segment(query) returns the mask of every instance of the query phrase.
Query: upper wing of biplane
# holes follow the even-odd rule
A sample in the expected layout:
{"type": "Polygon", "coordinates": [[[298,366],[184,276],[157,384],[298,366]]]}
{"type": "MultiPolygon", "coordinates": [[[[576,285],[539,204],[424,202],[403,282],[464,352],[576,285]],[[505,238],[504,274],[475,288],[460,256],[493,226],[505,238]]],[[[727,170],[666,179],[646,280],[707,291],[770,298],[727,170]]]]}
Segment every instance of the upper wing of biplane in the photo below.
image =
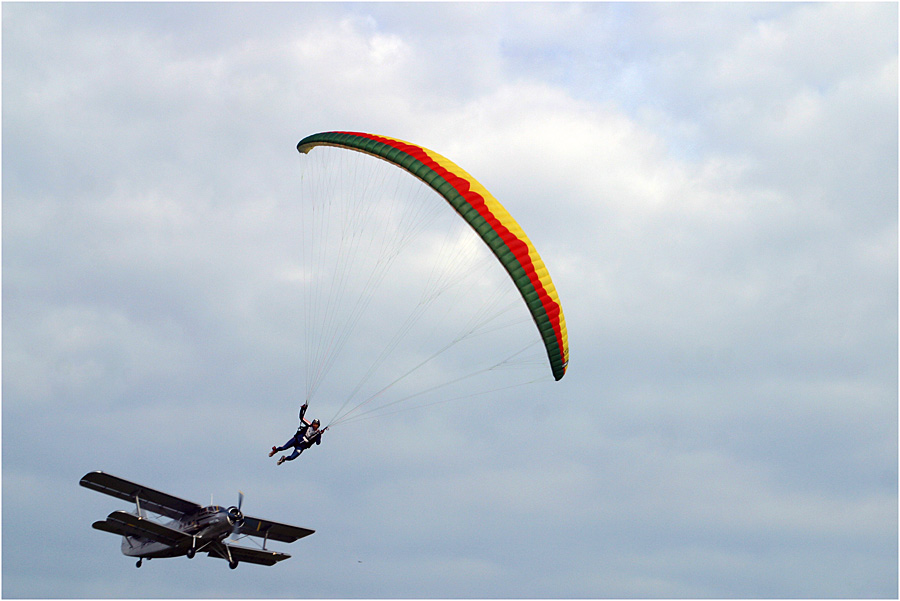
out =
{"type": "Polygon", "coordinates": [[[287,543],[291,543],[299,539],[314,533],[314,530],[275,522],[247,516],[245,516],[242,524],[239,529],[240,534],[254,536],[287,543]]]}
{"type": "Polygon", "coordinates": [[[116,511],[108,515],[106,521],[98,521],[92,525],[96,529],[126,536],[137,536],[174,547],[190,547],[193,541],[191,536],[182,532],[127,512],[121,511],[116,511]]]}
{"type": "MultiPolygon", "coordinates": [[[[240,546],[223,544],[227,549],[234,561],[252,563],[271,566],[284,559],[288,559],[290,555],[273,551],[249,548],[240,546]]],[[[211,557],[217,557],[225,559],[229,559],[222,551],[214,546],[207,554],[211,557]]]]}
{"type": "Polygon", "coordinates": [[[98,471],[86,474],[79,483],[84,487],[130,502],[137,502],[142,510],[146,510],[172,518],[177,519],[201,509],[201,505],[117,477],[103,472],[98,471]]]}

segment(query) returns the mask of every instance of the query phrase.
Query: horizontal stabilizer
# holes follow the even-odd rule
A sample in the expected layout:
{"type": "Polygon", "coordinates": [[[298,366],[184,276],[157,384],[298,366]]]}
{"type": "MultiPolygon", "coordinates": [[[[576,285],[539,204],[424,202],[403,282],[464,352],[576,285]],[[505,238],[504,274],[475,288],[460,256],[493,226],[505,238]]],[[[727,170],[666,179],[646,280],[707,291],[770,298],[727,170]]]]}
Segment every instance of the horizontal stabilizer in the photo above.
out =
{"type": "Polygon", "coordinates": [[[92,524],[92,528],[99,530],[122,536],[140,536],[141,532],[140,531],[118,523],[103,521],[97,521],[92,524]]]}

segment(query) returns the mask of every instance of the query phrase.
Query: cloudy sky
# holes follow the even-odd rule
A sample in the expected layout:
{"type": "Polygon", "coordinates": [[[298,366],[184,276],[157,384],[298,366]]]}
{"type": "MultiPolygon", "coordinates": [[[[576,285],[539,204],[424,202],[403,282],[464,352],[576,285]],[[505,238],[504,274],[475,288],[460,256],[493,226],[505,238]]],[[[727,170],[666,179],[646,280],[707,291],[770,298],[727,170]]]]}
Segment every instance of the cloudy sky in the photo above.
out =
{"type": "Polygon", "coordinates": [[[85,4],[5,3],[2,8],[2,334],[2,594],[6,597],[282,597],[349,598],[895,597],[897,593],[898,309],[898,9],[896,4],[659,4],[465,3],[85,4]],[[549,265],[566,313],[572,358],[566,378],[345,429],[295,463],[276,467],[265,451],[292,432],[304,386],[297,341],[285,333],[297,307],[268,268],[291,261],[279,237],[294,226],[284,211],[297,199],[303,160],[294,147],[307,134],[335,129],[369,131],[416,142],[452,158],[482,181],[516,217],[549,265]],[[294,557],[272,568],[248,565],[232,571],[219,559],[159,559],[136,571],[115,538],[89,526],[124,504],[77,486],[80,476],[98,468],[198,502],[231,503],[243,489],[247,513],[313,528],[315,535],[281,549],[294,557]]]}

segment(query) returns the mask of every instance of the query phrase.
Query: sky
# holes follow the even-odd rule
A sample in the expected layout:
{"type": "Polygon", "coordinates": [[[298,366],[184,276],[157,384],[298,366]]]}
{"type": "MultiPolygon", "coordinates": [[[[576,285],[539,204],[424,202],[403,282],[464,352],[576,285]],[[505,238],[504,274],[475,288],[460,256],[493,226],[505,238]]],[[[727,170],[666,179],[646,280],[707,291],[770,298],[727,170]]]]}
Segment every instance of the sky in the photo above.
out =
{"type": "Polygon", "coordinates": [[[898,595],[898,8],[896,3],[126,3],[6,3],[2,8],[2,593],[7,598],[881,598],[898,595]],[[513,213],[550,268],[569,326],[570,362],[566,378],[346,427],[292,464],[277,467],[266,451],[292,433],[304,385],[293,328],[297,304],[271,268],[292,261],[285,240],[304,165],[294,146],[308,134],[331,130],[367,131],[415,142],[445,155],[476,176],[513,213]],[[89,526],[125,504],[77,486],[79,478],[99,469],[196,502],[233,503],[241,489],[245,513],[315,529],[315,535],[279,548],[293,557],[271,568],[202,558],[154,560],[137,571],[114,537],[89,526]]]}

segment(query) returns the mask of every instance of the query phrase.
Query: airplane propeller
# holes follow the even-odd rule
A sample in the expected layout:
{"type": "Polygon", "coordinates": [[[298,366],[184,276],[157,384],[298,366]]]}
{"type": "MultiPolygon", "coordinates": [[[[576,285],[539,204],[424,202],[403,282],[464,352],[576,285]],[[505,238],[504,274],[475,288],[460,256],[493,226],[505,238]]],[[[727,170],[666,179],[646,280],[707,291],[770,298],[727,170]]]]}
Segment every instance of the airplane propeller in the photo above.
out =
{"type": "Polygon", "coordinates": [[[238,503],[237,506],[232,506],[227,509],[229,523],[233,525],[236,531],[244,523],[244,517],[241,511],[244,495],[242,491],[239,491],[238,503]]]}

